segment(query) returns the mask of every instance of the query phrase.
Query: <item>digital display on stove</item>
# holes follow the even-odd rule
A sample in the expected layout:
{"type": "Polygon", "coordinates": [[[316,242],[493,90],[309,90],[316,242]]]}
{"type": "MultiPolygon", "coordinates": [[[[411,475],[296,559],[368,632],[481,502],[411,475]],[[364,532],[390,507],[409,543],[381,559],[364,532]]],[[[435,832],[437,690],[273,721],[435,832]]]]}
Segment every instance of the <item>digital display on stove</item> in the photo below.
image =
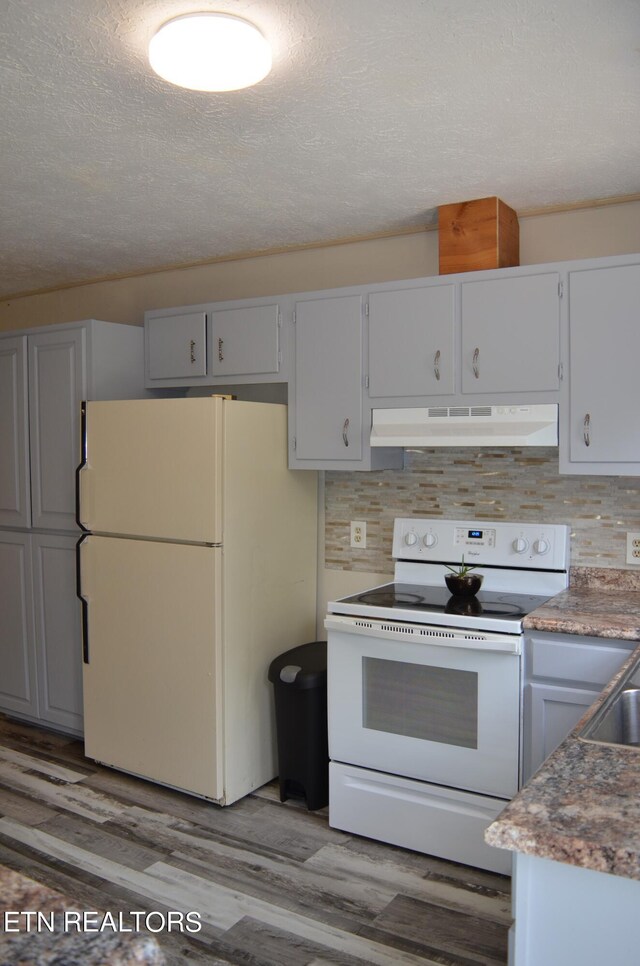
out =
{"type": "Polygon", "coordinates": [[[476,528],[471,528],[467,526],[463,527],[456,527],[454,534],[454,545],[462,550],[466,547],[482,547],[492,552],[495,548],[496,544],[496,530],[490,527],[476,528]]]}

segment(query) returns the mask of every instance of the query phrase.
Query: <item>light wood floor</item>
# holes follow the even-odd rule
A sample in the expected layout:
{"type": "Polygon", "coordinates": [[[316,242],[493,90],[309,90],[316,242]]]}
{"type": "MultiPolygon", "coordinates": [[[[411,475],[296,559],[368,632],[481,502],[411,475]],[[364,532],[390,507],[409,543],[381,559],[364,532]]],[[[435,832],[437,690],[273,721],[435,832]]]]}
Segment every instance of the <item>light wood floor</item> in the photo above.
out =
{"type": "Polygon", "coordinates": [[[157,936],[169,964],[232,964],[282,966],[437,964],[460,966],[506,964],[510,912],[509,879],[346,834],[329,828],[326,810],[310,814],[301,802],[280,803],[275,783],[229,807],[222,808],[100,766],[83,757],[83,743],[0,717],[0,862],[70,896],[80,909],[128,913],[133,910],[199,912],[204,926],[196,937],[164,932],[157,936]]]}

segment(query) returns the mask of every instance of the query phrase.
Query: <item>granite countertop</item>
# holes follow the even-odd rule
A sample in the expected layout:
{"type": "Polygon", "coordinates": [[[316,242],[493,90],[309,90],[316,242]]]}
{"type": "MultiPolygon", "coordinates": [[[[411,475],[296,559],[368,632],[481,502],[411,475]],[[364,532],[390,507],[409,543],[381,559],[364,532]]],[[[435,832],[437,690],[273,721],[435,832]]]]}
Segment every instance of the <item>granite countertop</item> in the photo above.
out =
{"type": "Polygon", "coordinates": [[[65,915],[81,908],[67,897],[7,867],[0,866],[0,905],[3,922],[9,926],[0,936],[0,961],[2,965],[33,966],[115,966],[162,966],[167,962],[155,937],[148,933],[84,932],[65,929],[65,915]],[[39,913],[48,921],[53,913],[54,932],[45,927],[36,928],[39,913]]]}
{"type": "Polygon", "coordinates": [[[523,622],[524,630],[531,630],[640,641],[640,589],[627,590],[614,587],[598,588],[573,586],[558,594],[526,617],[523,622]]]}
{"type": "MultiPolygon", "coordinates": [[[[583,741],[577,735],[606,699],[630,666],[640,658],[639,645],[605,688],[602,693],[564,742],[556,749],[485,833],[485,839],[491,845],[633,879],[640,879],[640,748],[600,745],[583,741]]],[[[530,615],[525,622],[526,629],[640,641],[640,592],[637,585],[626,589],[613,579],[610,584],[595,588],[589,585],[573,585],[530,615]]]]}

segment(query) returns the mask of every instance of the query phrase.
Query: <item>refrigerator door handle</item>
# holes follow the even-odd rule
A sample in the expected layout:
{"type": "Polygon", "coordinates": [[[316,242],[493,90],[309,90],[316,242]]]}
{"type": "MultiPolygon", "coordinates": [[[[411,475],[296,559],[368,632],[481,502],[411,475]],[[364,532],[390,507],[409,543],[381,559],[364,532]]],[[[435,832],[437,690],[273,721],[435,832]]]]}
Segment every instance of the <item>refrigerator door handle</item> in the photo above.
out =
{"type": "Polygon", "coordinates": [[[83,662],[85,664],[89,664],[89,633],[88,610],[88,600],[83,596],[82,589],[81,571],[82,553],[82,546],[90,534],[85,533],[79,540],[76,545],[76,590],[81,606],[81,627],[83,662]]]}
{"type": "Polygon", "coordinates": [[[81,499],[82,475],[87,465],[87,402],[82,400],[80,414],[81,444],[81,459],[76,471],[76,521],[79,528],[87,534],[88,529],[83,523],[81,517],[83,499],[81,499]]]}

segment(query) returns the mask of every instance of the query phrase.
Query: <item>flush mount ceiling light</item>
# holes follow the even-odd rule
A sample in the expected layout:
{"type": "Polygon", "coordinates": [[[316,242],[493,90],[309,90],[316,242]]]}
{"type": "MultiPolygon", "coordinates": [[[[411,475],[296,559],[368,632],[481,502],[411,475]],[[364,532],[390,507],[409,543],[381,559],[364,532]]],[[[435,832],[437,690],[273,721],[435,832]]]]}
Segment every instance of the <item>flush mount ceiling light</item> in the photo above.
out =
{"type": "Polygon", "coordinates": [[[149,61],[155,72],[171,83],[192,90],[215,92],[239,90],[256,84],[268,74],[272,65],[271,50],[264,36],[254,25],[243,19],[226,14],[204,12],[184,15],[170,20],[159,29],[149,44],[149,61]]]}

